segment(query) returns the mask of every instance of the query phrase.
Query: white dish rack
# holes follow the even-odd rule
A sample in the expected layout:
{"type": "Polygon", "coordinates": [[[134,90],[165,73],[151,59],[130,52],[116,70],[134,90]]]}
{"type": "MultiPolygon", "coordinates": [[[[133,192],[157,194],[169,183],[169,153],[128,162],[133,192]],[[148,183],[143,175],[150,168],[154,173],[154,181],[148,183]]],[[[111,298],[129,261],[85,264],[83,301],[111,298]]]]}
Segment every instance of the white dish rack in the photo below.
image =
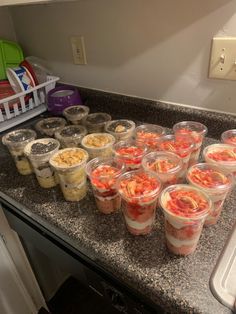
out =
{"type": "Polygon", "coordinates": [[[48,76],[46,82],[42,83],[27,91],[19,93],[3,99],[0,99],[0,132],[11,128],[38,115],[47,110],[46,96],[49,91],[55,87],[56,82],[60,78],[53,76],[48,76]],[[25,99],[29,94],[30,96],[29,100],[25,101],[25,99]]]}

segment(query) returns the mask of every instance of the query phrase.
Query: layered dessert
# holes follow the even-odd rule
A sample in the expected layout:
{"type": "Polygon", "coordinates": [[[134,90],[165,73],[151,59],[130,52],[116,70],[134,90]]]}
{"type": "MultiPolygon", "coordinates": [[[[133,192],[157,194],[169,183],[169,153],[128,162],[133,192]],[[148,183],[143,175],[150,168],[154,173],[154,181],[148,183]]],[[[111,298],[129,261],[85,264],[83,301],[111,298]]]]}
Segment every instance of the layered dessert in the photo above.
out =
{"type": "Polygon", "coordinates": [[[116,187],[117,179],[120,176],[124,169],[124,166],[118,163],[110,158],[95,158],[88,163],[86,167],[86,171],[90,180],[92,186],[95,199],[98,210],[104,214],[109,214],[115,212],[119,210],[121,205],[121,199],[116,187]]]}
{"type": "Polygon", "coordinates": [[[16,167],[18,171],[21,175],[27,175],[32,173],[33,171],[30,163],[27,157],[25,156],[24,151],[25,146],[36,138],[36,134],[33,130],[27,129],[21,129],[14,131],[10,132],[3,137],[2,140],[3,144],[6,145],[9,151],[15,162],[16,167]]]}
{"type": "Polygon", "coordinates": [[[134,132],[135,127],[135,123],[133,121],[129,120],[114,120],[109,122],[108,122],[105,127],[106,132],[110,133],[111,134],[115,137],[117,141],[128,139],[132,137],[134,132]]]}
{"type": "Polygon", "coordinates": [[[87,188],[85,168],[86,162],[88,158],[88,154],[85,150],[78,148],[68,148],[60,150],[56,153],[50,158],[50,164],[56,171],[58,175],[61,189],[63,193],[64,197],[67,201],[79,201],[86,196],[87,188]]]}
{"type": "Polygon", "coordinates": [[[198,122],[192,121],[185,121],[177,123],[173,126],[173,130],[176,135],[182,135],[189,136],[193,141],[195,145],[195,146],[190,157],[189,166],[191,166],[196,163],[198,162],[202,144],[205,136],[206,136],[208,130],[206,126],[203,124],[198,122]]]}
{"type": "Polygon", "coordinates": [[[24,151],[25,155],[30,159],[35,174],[39,184],[43,188],[50,188],[56,186],[58,182],[54,170],[50,167],[49,160],[58,150],[60,145],[59,141],[51,138],[41,139],[35,140],[26,145],[24,151]]]}
{"type": "Polygon", "coordinates": [[[89,153],[90,160],[91,159],[98,157],[109,157],[112,155],[113,151],[112,152],[112,147],[115,141],[115,139],[111,134],[105,133],[95,133],[87,135],[82,139],[81,143],[82,147],[89,153]]]}
{"type": "Polygon", "coordinates": [[[83,137],[87,134],[87,131],[85,127],[81,125],[71,125],[64,127],[62,130],[55,133],[55,138],[59,140],[61,144],[61,146],[65,148],[74,147],[78,147],[81,142],[83,137]]]}
{"type": "Polygon", "coordinates": [[[154,151],[158,150],[157,142],[160,137],[164,135],[165,135],[165,130],[161,126],[150,124],[139,125],[135,130],[135,139],[138,145],[138,146],[142,146],[147,147],[149,151],[154,151]]]}
{"type": "Polygon", "coordinates": [[[142,164],[143,168],[147,171],[150,171],[156,173],[160,179],[163,187],[173,184],[181,183],[183,180],[184,173],[183,172],[183,163],[181,158],[177,155],[173,153],[169,152],[152,152],[143,157],[142,164]]]}
{"type": "Polygon", "coordinates": [[[121,141],[115,144],[113,148],[114,152],[115,158],[118,162],[125,165],[127,171],[140,169],[142,160],[147,151],[147,148],[142,146],[138,146],[135,141],[129,140],[127,141],[121,141]]]}
{"type": "Polygon", "coordinates": [[[122,210],[126,225],[129,232],[134,235],[145,235],[150,233],[152,229],[155,220],[155,216],[157,203],[157,199],[161,189],[161,183],[156,175],[151,173],[145,172],[141,170],[124,173],[118,180],[118,190],[121,196],[122,200],[122,210]]]}
{"type": "Polygon", "coordinates": [[[82,124],[84,120],[88,115],[90,110],[89,107],[81,105],[77,105],[75,106],[71,106],[64,109],[63,113],[67,120],[71,122],[71,123],[75,125],[82,124]]]}
{"type": "Polygon", "coordinates": [[[233,178],[231,174],[226,175],[217,167],[210,164],[201,163],[195,165],[190,168],[187,174],[187,179],[189,183],[197,187],[205,192],[211,198],[212,202],[212,206],[210,211],[205,221],[205,225],[209,225],[216,224],[220,215],[225,200],[228,194],[231,190],[233,185],[233,178]]]}
{"type": "Polygon", "coordinates": [[[236,147],[226,144],[214,144],[206,147],[203,152],[203,155],[206,162],[217,166],[226,174],[231,173],[235,176],[236,176],[236,147]]]}
{"type": "Polygon", "coordinates": [[[169,251],[177,255],[188,255],[194,252],[197,246],[201,233],[203,225],[211,207],[211,201],[205,193],[198,189],[188,185],[181,184],[177,185],[173,185],[168,187],[161,193],[160,200],[161,207],[163,208],[165,219],[165,227],[166,241],[169,251]]]}
{"type": "Polygon", "coordinates": [[[221,137],[221,141],[226,144],[228,144],[236,146],[236,129],[231,129],[233,130],[228,130],[222,133],[221,137]]]}
{"type": "Polygon", "coordinates": [[[56,131],[57,132],[58,132],[64,128],[66,124],[66,120],[63,118],[55,117],[51,117],[53,118],[46,118],[41,120],[37,122],[35,126],[36,130],[40,132],[41,134],[46,136],[53,137],[56,131]]]}
{"type": "Polygon", "coordinates": [[[104,132],[105,124],[111,120],[111,116],[109,114],[100,112],[98,113],[89,114],[86,118],[85,117],[84,124],[87,129],[89,133],[97,133],[104,132]]]}
{"type": "Polygon", "coordinates": [[[187,170],[188,166],[189,168],[189,163],[190,157],[194,148],[194,144],[191,140],[184,136],[166,135],[165,135],[158,140],[158,147],[160,151],[168,151],[176,154],[182,159],[183,163],[183,170],[187,170]]]}

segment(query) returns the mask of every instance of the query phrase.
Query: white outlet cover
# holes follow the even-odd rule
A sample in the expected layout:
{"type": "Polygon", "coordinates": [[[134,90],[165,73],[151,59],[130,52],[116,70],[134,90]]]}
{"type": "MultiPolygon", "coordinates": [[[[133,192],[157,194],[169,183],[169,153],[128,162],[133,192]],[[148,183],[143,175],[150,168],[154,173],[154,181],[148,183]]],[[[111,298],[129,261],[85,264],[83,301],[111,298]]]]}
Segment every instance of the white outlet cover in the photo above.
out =
{"type": "Polygon", "coordinates": [[[70,39],[71,43],[72,51],[73,56],[74,64],[82,65],[86,65],[87,63],[86,53],[85,49],[84,38],[83,36],[79,36],[75,37],[71,37],[70,39]]]}
{"type": "Polygon", "coordinates": [[[236,80],[236,37],[215,37],[212,41],[212,46],[210,59],[209,72],[209,78],[214,78],[228,80],[236,80]]]}

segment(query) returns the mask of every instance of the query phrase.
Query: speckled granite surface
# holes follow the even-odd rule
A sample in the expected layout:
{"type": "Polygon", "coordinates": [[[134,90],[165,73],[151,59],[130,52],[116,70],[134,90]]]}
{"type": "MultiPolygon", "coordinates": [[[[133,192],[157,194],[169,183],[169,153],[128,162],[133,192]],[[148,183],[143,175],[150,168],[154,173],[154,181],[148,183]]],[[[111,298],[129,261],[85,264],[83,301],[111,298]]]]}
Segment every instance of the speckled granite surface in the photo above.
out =
{"type": "MultiPolygon", "coordinates": [[[[225,207],[220,220],[216,226],[205,228],[196,252],[191,256],[183,258],[171,255],[166,251],[163,224],[163,217],[161,211],[158,211],[155,227],[151,235],[144,237],[134,237],[127,232],[123,222],[122,217],[119,213],[108,216],[103,216],[97,210],[90,190],[85,200],[75,204],[64,201],[59,188],[45,190],[39,187],[34,176],[20,176],[16,172],[13,162],[4,147],[0,146],[0,197],[9,199],[19,204],[20,209],[78,249],[124,281],[130,286],[143,294],[170,313],[203,313],[208,314],[223,313],[230,313],[229,309],[220,304],[212,295],[209,288],[209,279],[212,271],[236,218],[234,206],[236,198],[235,190],[226,202],[225,207]]],[[[120,115],[120,109],[113,109],[114,115],[135,119],[140,118],[140,113],[129,112],[129,116],[124,110],[120,115]]],[[[152,122],[160,121],[153,113],[157,115],[159,111],[153,107],[147,112],[147,108],[145,121],[152,122]]],[[[162,124],[169,127],[176,118],[175,113],[172,113],[173,117],[163,116],[162,124]]],[[[105,107],[100,107],[99,103],[93,111],[111,107],[110,103],[105,107]]],[[[207,139],[204,145],[215,142],[215,139],[207,139]]],[[[178,121],[185,119],[180,117],[178,121]]]]}

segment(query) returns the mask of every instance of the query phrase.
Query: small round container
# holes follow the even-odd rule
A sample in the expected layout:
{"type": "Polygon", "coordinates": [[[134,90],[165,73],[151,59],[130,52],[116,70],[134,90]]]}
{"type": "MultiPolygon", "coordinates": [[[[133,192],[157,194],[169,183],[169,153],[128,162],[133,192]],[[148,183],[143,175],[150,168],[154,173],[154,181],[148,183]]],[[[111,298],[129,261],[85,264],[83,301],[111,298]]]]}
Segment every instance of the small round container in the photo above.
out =
{"type": "Polygon", "coordinates": [[[157,144],[160,151],[168,151],[176,154],[182,159],[183,163],[183,170],[186,171],[189,166],[189,162],[191,154],[194,148],[194,143],[189,139],[186,136],[166,135],[164,136],[163,136],[159,139],[157,144]]]}
{"type": "Polygon", "coordinates": [[[21,175],[27,175],[32,173],[33,171],[31,166],[30,163],[27,158],[24,154],[24,150],[25,146],[36,138],[36,134],[35,131],[28,129],[18,129],[18,130],[7,133],[2,139],[3,144],[6,145],[15,162],[16,167],[18,171],[21,175]]]}
{"type": "Polygon", "coordinates": [[[135,133],[135,139],[138,145],[139,146],[143,146],[148,147],[148,150],[151,151],[158,151],[157,142],[161,136],[165,135],[165,133],[166,133],[164,128],[160,126],[152,124],[144,124],[137,127],[136,126],[135,133]]]}
{"type": "Polygon", "coordinates": [[[211,225],[216,224],[218,220],[222,210],[224,202],[227,196],[231,190],[233,186],[233,176],[230,174],[225,174],[216,166],[209,164],[204,163],[200,163],[192,166],[188,171],[186,178],[187,178],[188,183],[200,189],[206,193],[210,197],[212,201],[212,207],[205,221],[205,225],[211,225]]]}
{"type": "Polygon", "coordinates": [[[173,184],[182,183],[184,174],[183,169],[183,163],[181,158],[177,155],[173,153],[169,152],[152,152],[146,155],[145,155],[142,161],[142,165],[145,170],[148,171],[152,172],[157,174],[161,181],[164,188],[169,185],[173,184]]]}
{"type": "Polygon", "coordinates": [[[85,127],[80,125],[68,125],[70,126],[65,126],[61,131],[57,132],[55,132],[55,138],[59,140],[63,148],[76,147],[78,147],[81,142],[83,137],[87,134],[87,131],[85,127]]]}
{"type": "Polygon", "coordinates": [[[56,171],[58,175],[61,189],[65,199],[68,201],[79,201],[85,197],[87,192],[87,187],[85,167],[88,159],[88,153],[84,150],[80,148],[67,148],[57,151],[50,159],[50,164],[56,171]]]}
{"type": "Polygon", "coordinates": [[[65,116],[68,121],[75,125],[82,124],[84,120],[85,120],[89,113],[89,107],[80,105],[76,105],[78,106],[71,106],[67,108],[63,111],[63,115],[65,116]]]}
{"type": "Polygon", "coordinates": [[[138,170],[136,171],[132,171],[122,174],[118,180],[117,184],[118,190],[122,200],[122,210],[127,229],[131,234],[136,235],[144,235],[148,234],[152,231],[153,225],[155,221],[155,217],[157,202],[158,197],[161,190],[161,183],[157,175],[153,173],[142,171],[144,170],[138,170]]]}
{"type": "Polygon", "coordinates": [[[203,151],[203,152],[204,159],[207,163],[212,164],[217,166],[226,174],[232,173],[236,178],[236,149],[234,146],[225,144],[214,144],[206,147],[203,151]]]}
{"type": "Polygon", "coordinates": [[[54,172],[50,166],[49,161],[52,155],[53,155],[58,151],[60,144],[58,140],[51,138],[45,138],[41,139],[38,139],[31,142],[26,145],[24,149],[24,152],[31,162],[34,171],[39,184],[43,188],[50,188],[56,186],[58,182],[54,172]]]}
{"type": "Polygon", "coordinates": [[[46,136],[53,137],[55,133],[61,130],[65,127],[66,123],[66,120],[62,118],[56,117],[51,117],[53,118],[49,118],[43,119],[37,122],[35,126],[36,130],[40,132],[41,134],[46,136]]]}
{"type": "Polygon", "coordinates": [[[212,205],[210,198],[202,191],[192,186],[184,184],[178,184],[167,187],[161,194],[159,200],[165,216],[165,231],[167,247],[173,254],[186,256],[194,252],[197,246],[202,230],[203,225],[212,205]]]}
{"type": "Polygon", "coordinates": [[[221,137],[221,141],[222,143],[236,146],[236,129],[231,129],[233,130],[228,130],[222,133],[221,137]]]}
{"type": "Polygon", "coordinates": [[[141,166],[142,159],[147,152],[147,147],[142,146],[138,146],[135,141],[131,140],[126,140],[128,141],[121,141],[117,143],[113,146],[114,155],[117,162],[124,164],[126,168],[126,171],[135,170],[139,169],[141,166]]]}
{"type": "Polygon", "coordinates": [[[98,113],[93,113],[88,115],[83,122],[88,131],[88,133],[99,133],[104,132],[104,129],[107,122],[111,120],[111,116],[109,114],[100,112],[98,113]]]}
{"type": "Polygon", "coordinates": [[[190,166],[198,162],[202,144],[205,137],[208,131],[207,127],[203,124],[199,122],[193,121],[183,121],[178,123],[173,126],[173,130],[176,135],[178,134],[183,135],[188,135],[192,138],[195,145],[194,149],[191,155],[189,165],[190,166]]]}
{"type": "Polygon", "coordinates": [[[112,120],[112,121],[106,123],[105,130],[106,132],[111,134],[115,137],[117,141],[124,140],[131,138],[133,135],[135,127],[135,123],[133,121],[129,120],[112,120]]]}
{"type": "Polygon", "coordinates": [[[111,157],[113,152],[112,147],[115,142],[115,138],[110,134],[106,133],[95,133],[87,135],[82,139],[81,143],[82,147],[89,153],[90,160],[91,159],[98,157],[111,157]]]}
{"type": "Polygon", "coordinates": [[[119,177],[124,170],[124,166],[118,163],[112,158],[96,158],[87,163],[86,171],[91,183],[97,207],[100,212],[104,214],[108,214],[113,213],[119,210],[121,205],[121,199],[116,187],[117,178],[119,177]]]}

